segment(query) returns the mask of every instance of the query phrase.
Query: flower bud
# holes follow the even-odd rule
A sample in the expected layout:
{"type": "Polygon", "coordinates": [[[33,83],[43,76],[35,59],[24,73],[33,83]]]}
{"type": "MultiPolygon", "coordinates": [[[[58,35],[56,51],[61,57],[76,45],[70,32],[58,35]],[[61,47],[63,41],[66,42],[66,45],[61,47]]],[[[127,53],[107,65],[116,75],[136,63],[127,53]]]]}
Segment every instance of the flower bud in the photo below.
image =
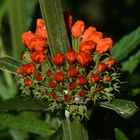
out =
{"type": "Polygon", "coordinates": [[[80,90],[82,91],[79,91],[78,95],[81,97],[84,97],[86,92],[84,90],[80,90]]]}
{"type": "Polygon", "coordinates": [[[107,68],[106,64],[105,64],[101,62],[99,62],[97,66],[98,67],[98,71],[101,72],[103,72],[107,70],[107,68]]]}
{"type": "Polygon", "coordinates": [[[97,74],[91,73],[90,78],[90,79],[92,83],[96,83],[100,80],[100,76],[97,74]]]}
{"type": "Polygon", "coordinates": [[[72,91],[73,90],[76,88],[75,84],[71,83],[68,85],[68,89],[72,91]]]}
{"type": "Polygon", "coordinates": [[[79,85],[83,86],[87,84],[87,80],[85,76],[79,76],[77,79],[76,83],[79,85]]]}
{"type": "Polygon", "coordinates": [[[94,51],[95,47],[95,43],[92,41],[84,41],[86,42],[82,42],[80,45],[80,51],[86,52],[86,53],[90,54],[94,51]]]}
{"type": "Polygon", "coordinates": [[[39,72],[35,77],[37,81],[42,81],[42,76],[39,72]]]}
{"type": "Polygon", "coordinates": [[[108,57],[107,62],[108,67],[111,67],[115,65],[116,64],[116,60],[113,58],[109,58],[108,57]]]}
{"type": "Polygon", "coordinates": [[[42,63],[46,61],[46,55],[44,51],[33,51],[30,55],[31,58],[33,62],[38,63],[42,63]]]}
{"type": "Polygon", "coordinates": [[[63,82],[64,80],[64,74],[61,70],[61,72],[58,72],[54,75],[54,79],[58,82],[63,82]]]}
{"type": "Polygon", "coordinates": [[[100,39],[97,44],[96,46],[96,50],[95,51],[100,54],[102,54],[106,52],[107,51],[112,48],[112,46],[113,42],[111,38],[103,38],[105,39],[100,39]]]}
{"type": "Polygon", "coordinates": [[[59,52],[55,54],[52,59],[53,64],[55,64],[57,66],[62,66],[64,63],[64,57],[62,53],[59,52]]]}
{"type": "Polygon", "coordinates": [[[71,32],[72,32],[72,36],[76,38],[80,37],[83,33],[84,31],[85,25],[83,21],[79,20],[77,20],[72,27],[71,32]]]}
{"type": "Polygon", "coordinates": [[[53,81],[51,81],[50,80],[49,85],[51,88],[56,88],[57,87],[57,83],[53,81]]]}
{"type": "Polygon", "coordinates": [[[108,76],[103,79],[106,81],[110,81],[112,79],[110,78],[112,77],[108,76]]]}
{"type": "Polygon", "coordinates": [[[44,20],[42,19],[37,19],[36,32],[35,33],[43,39],[46,40],[48,37],[44,23],[44,20]]]}
{"type": "Polygon", "coordinates": [[[29,87],[32,83],[32,82],[29,78],[25,78],[27,79],[24,79],[24,85],[29,87]]]}
{"type": "Polygon", "coordinates": [[[78,72],[77,68],[73,67],[70,67],[67,72],[68,77],[73,78],[77,77],[78,73],[78,72]]]}
{"type": "Polygon", "coordinates": [[[65,54],[67,60],[70,65],[71,63],[71,65],[75,63],[76,61],[76,57],[77,57],[76,53],[73,49],[69,49],[65,54]]]}
{"type": "Polygon", "coordinates": [[[51,97],[52,97],[53,100],[57,100],[58,97],[56,93],[53,93],[51,97]]]}
{"type": "Polygon", "coordinates": [[[25,72],[23,68],[24,67],[20,67],[17,69],[17,73],[23,75],[25,74],[25,72]]]}
{"type": "Polygon", "coordinates": [[[91,63],[91,58],[89,54],[85,52],[82,52],[82,51],[77,54],[77,59],[79,66],[84,67],[88,65],[89,65],[90,61],[91,63]]]}
{"type": "Polygon", "coordinates": [[[65,94],[64,99],[66,103],[70,103],[71,100],[71,96],[70,95],[66,95],[65,94]]]}
{"type": "Polygon", "coordinates": [[[51,77],[52,75],[52,71],[50,70],[48,70],[46,75],[48,76],[46,77],[51,77]]]}
{"type": "Polygon", "coordinates": [[[29,63],[25,64],[22,66],[25,73],[26,74],[31,74],[35,72],[36,68],[36,66],[32,63],[29,63]]]}
{"type": "Polygon", "coordinates": [[[87,39],[90,40],[91,40],[95,42],[95,43],[99,43],[97,42],[101,41],[99,40],[103,38],[103,34],[100,32],[95,32],[87,39]]]}

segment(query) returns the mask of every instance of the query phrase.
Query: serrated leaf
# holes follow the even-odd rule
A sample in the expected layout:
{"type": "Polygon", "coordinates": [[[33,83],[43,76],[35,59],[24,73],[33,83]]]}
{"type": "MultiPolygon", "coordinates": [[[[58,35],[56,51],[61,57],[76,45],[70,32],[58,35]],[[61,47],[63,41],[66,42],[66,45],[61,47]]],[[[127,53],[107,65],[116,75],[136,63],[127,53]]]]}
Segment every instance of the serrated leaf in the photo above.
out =
{"type": "Polygon", "coordinates": [[[5,127],[10,128],[23,130],[27,132],[30,132],[44,136],[48,136],[48,137],[54,133],[55,131],[51,129],[51,126],[47,123],[38,119],[33,118],[33,120],[30,116],[28,117],[24,117],[21,115],[17,115],[17,116],[9,114],[4,113],[0,113],[0,123],[1,127],[5,127]]]}
{"type": "Polygon", "coordinates": [[[0,101],[0,112],[4,112],[13,111],[11,110],[16,111],[42,111],[47,109],[47,105],[44,103],[38,100],[32,99],[17,98],[13,99],[4,101],[0,101]]]}
{"type": "Polygon", "coordinates": [[[9,71],[11,73],[16,74],[17,69],[21,64],[21,62],[9,56],[3,56],[5,57],[1,57],[0,60],[0,69],[3,70],[9,71]]]}
{"type": "Polygon", "coordinates": [[[140,51],[138,51],[138,52],[129,58],[130,59],[126,61],[121,64],[122,66],[122,71],[126,71],[130,73],[131,74],[135,69],[139,63],[140,61],[140,51]]]}
{"type": "Polygon", "coordinates": [[[129,34],[125,36],[121,39],[120,40],[120,41],[116,43],[113,47],[111,51],[111,54],[118,60],[116,61],[121,61],[127,57],[137,46],[138,48],[138,46],[140,43],[140,27],[138,27],[138,28],[129,34]]]}
{"type": "Polygon", "coordinates": [[[115,129],[115,134],[116,140],[128,140],[128,139],[125,135],[120,129],[116,128],[115,129]]]}
{"type": "Polygon", "coordinates": [[[65,52],[68,48],[69,50],[70,46],[68,36],[66,30],[65,23],[64,21],[62,8],[61,4],[61,0],[39,0],[40,5],[43,18],[45,22],[46,27],[48,35],[48,43],[49,41],[51,55],[53,55],[57,52],[65,52]]]}
{"type": "Polygon", "coordinates": [[[105,108],[107,108],[115,111],[121,116],[126,119],[130,118],[131,117],[138,111],[138,107],[136,106],[135,102],[130,101],[122,99],[114,99],[111,103],[107,102],[102,102],[98,103],[101,104],[99,105],[105,108]]]}

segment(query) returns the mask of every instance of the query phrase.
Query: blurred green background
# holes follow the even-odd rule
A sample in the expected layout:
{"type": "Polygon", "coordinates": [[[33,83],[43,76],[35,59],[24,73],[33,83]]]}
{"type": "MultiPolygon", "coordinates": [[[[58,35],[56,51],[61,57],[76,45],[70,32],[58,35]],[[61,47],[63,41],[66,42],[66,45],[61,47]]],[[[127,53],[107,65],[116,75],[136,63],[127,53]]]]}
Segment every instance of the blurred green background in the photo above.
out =
{"type": "MultiPolygon", "coordinates": [[[[128,34],[140,26],[140,0],[62,0],[63,10],[70,12],[73,16],[73,20],[79,19],[84,20],[87,26],[92,25],[96,27],[100,31],[104,33],[104,37],[110,37],[114,39],[114,44],[125,35],[128,34]]],[[[24,48],[21,41],[21,34],[24,32],[29,30],[34,31],[35,29],[36,19],[41,17],[41,14],[39,5],[38,0],[0,0],[0,56],[4,56],[6,54],[14,57],[18,59],[22,59],[22,52],[24,48]]],[[[91,119],[87,122],[86,126],[89,131],[89,135],[92,140],[94,135],[94,140],[110,140],[114,139],[114,128],[116,127],[122,130],[126,135],[126,136],[132,140],[140,140],[140,126],[138,123],[137,125],[125,120],[113,112],[105,109],[100,108],[96,108],[93,114],[91,119]]],[[[123,98],[131,100],[136,102],[136,103],[140,108],[140,54],[137,55],[137,61],[136,65],[132,71],[126,71],[127,69],[122,69],[123,62],[129,60],[131,56],[135,55],[140,49],[140,44],[138,48],[138,46],[123,60],[119,62],[121,69],[124,73],[121,80],[128,82],[122,86],[121,93],[123,94],[118,98],[123,98]]],[[[0,96],[1,100],[10,99],[14,97],[18,94],[18,90],[13,75],[8,74],[10,73],[0,71],[0,96]]],[[[6,140],[11,139],[18,140],[22,133],[21,139],[30,139],[25,132],[21,133],[16,130],[0,129],[0,140],[6,140]],[[16,138],[17,134],[19,137],[16,138]]],[[[32,139],[38,139],[37,137],[33,136],[32,139]]]]}

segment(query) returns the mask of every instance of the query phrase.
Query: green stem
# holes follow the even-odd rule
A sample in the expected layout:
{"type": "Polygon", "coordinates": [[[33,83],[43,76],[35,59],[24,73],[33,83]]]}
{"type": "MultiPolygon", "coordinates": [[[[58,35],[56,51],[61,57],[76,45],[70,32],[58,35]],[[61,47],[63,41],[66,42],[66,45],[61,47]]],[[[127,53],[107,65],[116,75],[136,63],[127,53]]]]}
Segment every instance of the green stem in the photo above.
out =
{"type": "Polygon", "coordinates": [[[61,52],[64,53],[68,48],[69,50],[70,46],[68,36],[66,30],[65,23],[64,21],[62,8],[61,4],[61,0],[39,0],[40,5],[43,18],[44,18],[45,23],[48,35],[48,43],[49,41],[51,55],[53,55],[57,52],[61,52]]]}

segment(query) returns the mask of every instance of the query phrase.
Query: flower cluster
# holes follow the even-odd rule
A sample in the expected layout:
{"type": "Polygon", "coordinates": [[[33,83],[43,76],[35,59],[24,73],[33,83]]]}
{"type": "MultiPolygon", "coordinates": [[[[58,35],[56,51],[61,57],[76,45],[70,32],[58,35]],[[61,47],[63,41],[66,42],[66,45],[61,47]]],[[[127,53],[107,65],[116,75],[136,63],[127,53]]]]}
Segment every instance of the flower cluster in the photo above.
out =
{"type": "Polygon", "coordinates": [[[95,27],[91,26],[87,28],[86,27],[84,22],[80,20],[76,21],[72,26],[72,17],[66,19],[66,23],[68,23],[66,26],[68,32],[71,33],[72,47],[65,52],[57,52],[51,57],[48,50],[47,40],[48,36],[44,24],[43,19],[38,19],[35,33],[29,32],[23,33],[22,38],[23,43],[26,47],[25,53],[23,55],[23,65],[17,69],[18,75],[19,73],[18,80],[20,82],[22,94],[24,95],[33,97],[45,100],[49,105],[49,110],[61,109],[65,110],[66,118],[70,115],[74,117],[82,117],[86,116],[88,103],[92,101],[95,103],[97,101],[109,101],[113,99],[115,91],[118,91],[120,81],[118,79],[118,75],[117,71],[116,60],[110,55],[109,51],[112,47],[113,42],[111,38],[103,38],[103,34],[101,32],[97,31],[95,27]]]}

